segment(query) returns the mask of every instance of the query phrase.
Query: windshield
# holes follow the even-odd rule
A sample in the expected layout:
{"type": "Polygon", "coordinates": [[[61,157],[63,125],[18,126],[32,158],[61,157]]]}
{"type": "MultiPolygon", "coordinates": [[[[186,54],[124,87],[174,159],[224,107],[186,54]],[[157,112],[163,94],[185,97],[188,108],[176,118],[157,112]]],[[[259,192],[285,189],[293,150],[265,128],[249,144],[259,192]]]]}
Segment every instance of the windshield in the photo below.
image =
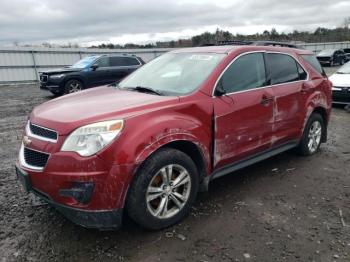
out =
{"type": "Polygon", "coordinates": [[[336,51],[332,49],[325,49],[327,50],[323,50],[317,55],[324,56],[329,56],[334,55],[332,54],[336,51]]]}
{"type": "Polygon", "coordinates": [[[350,62],[347,62],[347,63],[343,65],[343,66],[338,69],[337,73],[342,74],[350,74],[350,62]]]}
{"type": "Polygon", "coordinates": [[[121,82],[119,83],[118,88],[127,89],[138,87],[144,87],[155,90],[164,95],[185,95],[190,93],[197,89],[202,82],[207,78],[219,62],[221,61],[225,54],[205,53],[168,53],[157,58],[146,64],[121,82]]]}
{"type": "Polygon", "coordinates": [[[71,67],[76,68],[84,68],[88,66],[100,56],[89,56],[87,57],[86,57],[80,60],[71,66],[71,67]]]}

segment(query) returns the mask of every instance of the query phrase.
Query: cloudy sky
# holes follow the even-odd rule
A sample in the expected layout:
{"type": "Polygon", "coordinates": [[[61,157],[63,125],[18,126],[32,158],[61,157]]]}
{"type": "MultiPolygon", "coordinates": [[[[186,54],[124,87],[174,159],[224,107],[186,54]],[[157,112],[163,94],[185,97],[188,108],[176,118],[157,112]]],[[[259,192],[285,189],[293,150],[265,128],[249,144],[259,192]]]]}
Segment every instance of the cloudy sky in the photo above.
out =
{"type": "Polygon", "coordinates": [[[138,43],[145,43],[182,38],[187,38],[205,31],[214,31],[217,27],[236,33],[246,34],[270,30],[273,26],[279,31],[289,32],[294,29],[303,30],[313,30],[319,26],[329,27],[331,28],[342,25],[345,18],[350,16],[350,0],[291,0],[287,1],[273,0],[181,0],[174,1],[166,0],[0,0],[0,45],[10,45],[15,42],[22,44],[47,42],[60,44],[70,42],[79,44],[83,46],[105,42],[124,44],[129,42],[138,43]]]}

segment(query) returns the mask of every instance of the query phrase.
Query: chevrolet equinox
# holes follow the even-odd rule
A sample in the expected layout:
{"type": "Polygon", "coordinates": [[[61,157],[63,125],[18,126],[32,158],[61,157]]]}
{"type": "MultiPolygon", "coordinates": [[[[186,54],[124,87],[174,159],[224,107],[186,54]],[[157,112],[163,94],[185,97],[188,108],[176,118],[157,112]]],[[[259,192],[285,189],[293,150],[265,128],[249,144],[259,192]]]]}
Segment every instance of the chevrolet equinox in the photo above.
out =
{"type": "Polygon", "coordinates": [[[123,213],[127,212],[129,217],[145,228],[161,229],[179,222],[188,214],[198,192],[206,190],[212,180],[287,150],[295,148],[303,155],[313,155],[319,148],[321,143],[326,141],[328,124],[331,108],[331,83],[324,74],[316,58],[310,51],[283,47],[253,46],[214,46],[176,50],[160,56],[131,74],[118,84],[95,88],[52,100],[34,108],[28,119],[16,166],[16,173],[26,191],[30,191],[54,206],[64,215],[75,223],[89,228],[110,229],[117,228],[121,225],[123,213]]]}

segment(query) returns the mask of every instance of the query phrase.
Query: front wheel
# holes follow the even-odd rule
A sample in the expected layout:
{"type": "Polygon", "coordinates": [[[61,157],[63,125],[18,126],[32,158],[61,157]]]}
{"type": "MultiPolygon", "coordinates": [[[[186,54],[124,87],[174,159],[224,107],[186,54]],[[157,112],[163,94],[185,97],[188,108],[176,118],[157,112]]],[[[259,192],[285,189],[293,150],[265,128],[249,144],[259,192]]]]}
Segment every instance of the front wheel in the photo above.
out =
{"type": "Polygon", "coordinates": [[[78,92],[82,90],[83,90],[83,83],[81,81],[74,79],[67,81],[65,85],[65,94],[68,94],[78,92]]]}
{"type": "Polygon", "coordinates": [[[299,151],[300,154],[305,156],[310,155],[316,153],[320,146],[325,131],[325,124],[323,119],[321,115],[317,113],[312,113],[305,127],[302,138],[298,147],[299,151]]]}
{"type": "Polygon", "coordinates": [[[189,213],[198,191],[198,172],[194,163],[190,157],[184,153],[178,150],[167,148],[163,148],[148,158],[139,169],[129,192],[126,205],[129,216],[136,222],[142,226],[149,229],[156,230],[168,227],[181,221],[189,213]]]}

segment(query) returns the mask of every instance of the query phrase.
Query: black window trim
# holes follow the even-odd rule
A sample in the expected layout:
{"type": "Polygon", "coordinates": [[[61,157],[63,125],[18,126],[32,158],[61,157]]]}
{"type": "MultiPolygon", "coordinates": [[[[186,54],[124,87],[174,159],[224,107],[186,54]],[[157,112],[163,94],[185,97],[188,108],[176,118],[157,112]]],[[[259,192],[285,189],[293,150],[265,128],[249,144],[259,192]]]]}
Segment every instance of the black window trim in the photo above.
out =
{"type": "Polygon", "coordinates": [[[239,58],[245,55],[250,54],[259,53],[263,53],[264,57],[263,55],[265,66],[265,73],[266,74],[267,85],[266,85],[262,87],[245,90],[232,92],[230,93],[225,93],[225,95],[229,95],[234,94],[248,92],[261,89],[274,87],[277,86],[290,84],[300,82],[305,82],[309,81],[309,73],[305,68],[300,62],[298,58],[291,54],[286,53],[277,51],[256,50],[258,51],[254,51],[244,52],[235,57],[225,68],[220,74],[216,81],[212,92],[212,96],[213,98],[218,97],[215,95],[215,91],[217,88],[220,80],[223,75],[231,65],[232,64],[239,58]],[[293,58],[303,69],[306,72],[307,76],[305,80],[300,80],[289,82],[271,85],[271,81],[269,84],[269,73],[270,72],[266,70],[269,70],[266,66],[268,66],[266,62],[265,54],[269,54],[267,53],[276,54],[280,54],[287,55],[293,58]]]}

